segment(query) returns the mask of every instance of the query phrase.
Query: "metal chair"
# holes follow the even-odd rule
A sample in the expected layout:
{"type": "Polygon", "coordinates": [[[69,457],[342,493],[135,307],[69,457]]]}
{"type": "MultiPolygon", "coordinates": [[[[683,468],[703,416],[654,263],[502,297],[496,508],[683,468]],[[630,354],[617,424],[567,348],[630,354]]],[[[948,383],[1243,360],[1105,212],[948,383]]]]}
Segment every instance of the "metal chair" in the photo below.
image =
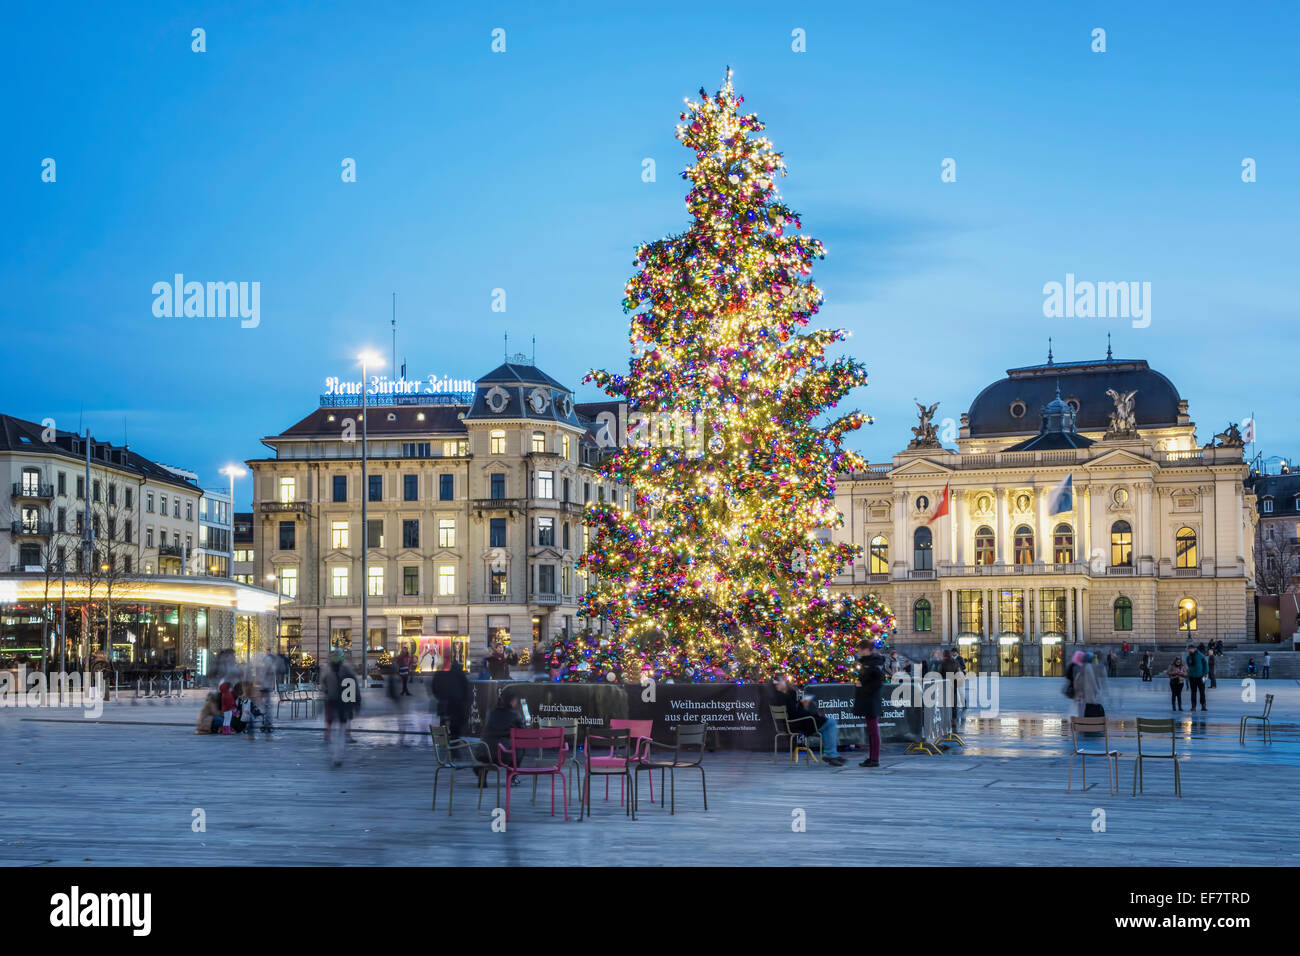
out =
{"type": "Polygon", "coordinates": [[[1067,779],[1067,792],[1072,791],[1072,776],[1073,762],[1076,755],[1081,757],[1082,788],[1086,792],[1086,756],[1101,756],[1106,759],[1110,792],[1116,794],[1118,783],[1118,761],[1120,751],[1110,748],[1107,719],[1103,717],[1070,717],[1072,743],[1069,772],[1067,779]],[[1079,734],[1087,734],[1101,734],[1104,738],[1103,750],[1080,747],[1079,734]]]}
{"type": "Polygon", "coordinates": [[[636,802],[633,787],[633,753],[639,742],[632,738],[627,728],[613,730],[604,729],[589,731],[586,740],[586,771],[583,783],[583,799],[579,819],[590,815],[591,783],[593,776],[622,776],[629,797],[625,802],[625,812],[635,820],[636,802]]]}
{"type": "Polygon", "coordinates": [[[814,718],[810,716],[791,719],[788,715],[788,708],[780,705],[770,705],[772,716],[777,731],[774,741],[773,759],[775,763],[780,737],[789,737],[789,752],[792,763],[798,764],[798,752],[807,752],[810,763],[820,760],[818,754],[822,754],[823,743],[814,718]],[[797,730],[794,726],[806,722],[811,725],[811,730],[797,730]],[[815,755],[809,744],[816,743],[818,753],[815,755]]]}
{"type": "MultiPolygon", "coordinates": [[[[661,808],[664,802],[664,772],[669,774],[669,791],[671,795],[670,813],[675,813],[675,769],[698,769],[701,774],[701,779],[704,808],[707,812],[707,786],[702,762],[706,746],[707,726],[702,724],[688,727],[676,726],[675,731],[675,742],[671,745],[648,741],[642,756],[637,762],[634,769],[634,780],[639,781],[639,772],[649,772],[652,783],[654,770],[659,770],[661,777],[661,808]],[[650,760],[650,750],[654,747],[672,751],[671,760],[650,760]],[[683,760],[683,749],[695,748],[695,759],[683,760]]],[[[634,798],[639,800],[639,782],[634,785],[634,798]]]]}
{"type": "MultiPolygon", "coordinates": [[[[564,730],[567,749],[565,764],[568,769],[578,794],[580,795],[582,765],[579,756],[579,721],[575,718],[540,718],[538,722],[541,728],[560,728],[564,730]]],[[[533,794],[533,800],[535,803],[536,791],[536,779],[534,779],[533,794]]],[[[569,801],[575,792],[571,788],[567,793],[569,801]]]]}
{"type": "Polygon", "coordinates": [[[564,819],[568,821],[568,796],[564,765],[567,750],[563,728],[511,728],[510,733],[510,748],[498,743],[498,751],[507,774],[506,802],[505,809],[507,823],[510,816],[511,794],[515,777],[524,776],[536,777],[546,775],[551,777],[551,815],[554,816],[554,800],[555,776],[559,777],[563,793],[564,819]],[[528,759],[526,753],[531,750],[539,751],[539,756],[529,765],[521,765],[521,759],[528,759]],[[554,759],[547,757],[545,752],[554,750],[554,759]]]}
{"type": "Polygon", "coordinates": [[[1171,759],[1174,767],[1174,782],[1175,794],[1181,799],[1181,780],[1178,756],[1176,752],[1176,737],[1175,722],[1172,718],[1152,719],[1138,717],[1136,721],[1137,735],[1137,751],[1135,764],[1133,796],[1136,796],[1143,783],[1142,764],[1144,759],[1171,759]],[[1169,752],[1152,753],[1143,751],[1143,737],[1144,733],[1149,737],[1156,735],[1162,737],[1167,733],[1170,745],[1169,752]]]}
{"type": "Polygon", "coordinates": [[[500,805],[500,768],[496,763],[480,758],[475,752],[475,747],[481,747],[483,753],[487,754],[487,745],[481,741],[472,741],[451,737],[447,727],[429,725],[436,764],[431,809],[435,811],[439,775],[443,769],[449,770],[448,812],[451,816],[455,774],[460,771],[471,770],[479,777],[479,788],[478,808],[481,809],[482,794],[486,781],[486,773],[490,770],[495,774],[496,782],[497,805],[500,805]],[[458,757],[456,751],[460,751],[467,756],[458,757]]]}
{"type": "Polygon", "coordinates": [[[1263,729],[1266,743],[1272,743],[1271,721],[1270,716],[1274,698],[1272,693],[1266,695],[1264,711],[1262,715],[1250,715],[1242,716],[1240,720],[1240,731],[1239,742],[1244,745],[1248,721],[1260,721],[1263,729]]]}

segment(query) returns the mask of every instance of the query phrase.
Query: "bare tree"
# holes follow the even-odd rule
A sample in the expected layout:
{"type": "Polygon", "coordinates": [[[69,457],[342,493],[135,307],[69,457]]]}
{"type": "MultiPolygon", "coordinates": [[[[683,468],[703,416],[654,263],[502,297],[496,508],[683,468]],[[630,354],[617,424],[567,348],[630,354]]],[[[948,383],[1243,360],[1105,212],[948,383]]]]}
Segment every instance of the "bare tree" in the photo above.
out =
{"type": "Polygon", "coordinates": [[[1295,578],[1300,575],[1300,552],[1295,539],[1284,535],[1269,536],[1266,530],[1284,530],[1275,525],[1260,530],[1256,551],[1256,582],[1258,590],[1264,594],[1272,596],[1281,595],[1294,587],[1295,578]]]}

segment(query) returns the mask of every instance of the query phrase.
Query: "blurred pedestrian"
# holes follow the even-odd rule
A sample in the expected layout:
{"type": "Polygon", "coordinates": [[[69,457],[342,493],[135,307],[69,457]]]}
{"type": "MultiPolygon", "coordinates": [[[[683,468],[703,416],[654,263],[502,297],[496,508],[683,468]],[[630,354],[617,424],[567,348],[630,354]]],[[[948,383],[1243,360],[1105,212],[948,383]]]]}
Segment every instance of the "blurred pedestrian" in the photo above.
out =
{"type": "Polygon", "coordinates": [[[859,664],[858,687],[855,692],[854,705],[854,715],[864,718],[868,747],[868,758],[858,765],[864,767],[879,767],[880,745],[879,720],[882,714],[881,689],[885,682],[884,659],[878,652],[870,639],[864,639],[858,644],[859,664]]]}
{"type": "Polygon", "coordinates": [[[331,654],[329,663],[323,675],[322,681],[325,715],[325,739],[335,766],[341,766],[347,742],[352,739],[348,724],[360,707],[360,685],[355,672],[346,662],[346,652],[336,648],[331,654]],[[340,727],[334,731],[336,722],[340,727]]]}
{"type": "Polygon", "coordinates": [[[435,672],[431,680],[431,691],[437,699],[437,712],[439,723],[447,727],[452,739],[464,736],[469,718],[471,686],[459,660],[454,660],[448,670],[435,672]]]}
{"type": "Polygon", "coordinates": [[[233,734],[232,723],[235,705],[235,698],[232,687],[229,681],[223,679],[219,686],[218,691],[220,698],[220,705],[222,713],[222,726],[219,733],[223,735],[233,734]]]}
{"type": "Polygon", "coordinates": [[[1198,695],[1201,702],[1201,710],[1206,712],[1205,685],[1204,680],[1208,672],[1208,666],[1207,659],[1203,652],[1203,645],[1200,649],[1189,644],[1187,658],[1185,664],[1187,671],[1188,682],[1191,690],[1191,710],[1195,711],[1198,695]]]}
{"type": "Polygon", "coordinates": [[[272,694],[277,690],[279,673],[279,658],[268,650],[259,656],[257,670],[256,683],[258,694],[258,702],[262,717],[261,728],[264,734],[269,735],[273,732],[271,713],[272,694]]]}
{"type": "Polygon", "coordinates": [[[1209,686],[1212,690],[1217,687],[1216,670],[1218,656],[1215,651],[1212,641],[1206,654],[1208,667],[1209,686]]]}
{"type": "Polygon", "coordinates": [[[400,680],[400,696],[411,696],[408,686],[412,663],[412,658],[408,648],[404,643],[396,661],[397,674],[400,680]]]}
{"type": "Polygon", "coordinates": [[[1271,660],[1269,651],[1265,651],[1263,656],[1262,665],[1262,679],[1270,679],[1270,672],[1271,660]]]}
{"type": "Polygon", "coordinates": [[[1073,698],[1083,717],[1104,717],[1105,713],[1101,701],[1101,688],[1096,668],[1095,655],[1091,652],[1083,652],[1082,659],[1076,666],[1072,676],[1073,698]]]}

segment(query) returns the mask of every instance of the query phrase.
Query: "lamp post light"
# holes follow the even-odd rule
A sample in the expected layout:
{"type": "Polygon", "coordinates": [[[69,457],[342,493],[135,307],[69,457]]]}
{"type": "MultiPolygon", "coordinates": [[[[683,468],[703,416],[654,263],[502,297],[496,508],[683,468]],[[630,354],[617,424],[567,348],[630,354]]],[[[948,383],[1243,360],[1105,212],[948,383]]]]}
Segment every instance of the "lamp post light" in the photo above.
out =
{"type": "Polygon", "coordinates": [[[248,473],[243,467],[232,463],[221,469],[221,473],[229,476],[230,495],[228,505],[228,521],[229,529],[228,552],[229,556],[228,575],[233,577],[233,556],[234,550],[233,546],[234,482],[236,477],[242,477],[248,473]]]}
{"type": "Polygon", "coordinates": [[[281,624],[282,591],[279,585],[276,573],[267,573],[266,580],[274,586],[277,592],[277,608],[275,633],[276,637],[276,644],[274,650],[274,654],[280,654],[281,624]]]}
{"type": "Polygon", "coordinates": [[[361,458],[362,540],[361,573],[361,666],[360,683],[362,688],[366,687],[368,679],[368,541],[367,506],[368,497],[367,442],[367,409],[368,365],[382,366],[382,357],[373,352],[364,351],[358,356],[363,374],[361,393],[362,441],[361,458]]]}
{"type": "Polygon", "coordinates": [[[111,583],[108,579],[110,565],[106,562],[100,564],[100,571],[105,575],[106,587],[106,630],[103,650],[106,661],[111,668],[111,616],[112,612],[111,599],[111,583]]]}

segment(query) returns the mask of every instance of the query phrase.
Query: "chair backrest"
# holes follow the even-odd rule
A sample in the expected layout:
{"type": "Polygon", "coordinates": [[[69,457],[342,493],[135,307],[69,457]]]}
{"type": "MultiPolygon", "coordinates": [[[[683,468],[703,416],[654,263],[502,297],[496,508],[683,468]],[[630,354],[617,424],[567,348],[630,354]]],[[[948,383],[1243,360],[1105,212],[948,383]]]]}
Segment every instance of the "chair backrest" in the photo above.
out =
{"type": "Polygon", "coordinates": [[[1071,731],[1075,753],[1079,753],[1079,742],[1078,738],[1080,733],[1098,733],[1105,735],[1106,749],[1109,750],[1108,727],[1107,720],[1104,716],[1086,717],[1071,716],[1070,721],[1071,731]]]}
{"type": "Polygon", "coordinates": [[[611,757],[624,760],[630,760],[634,742],[631,737],[630,731],[626,728],[596,729],[589,730],[586,739],[586,750],[588,771],[592,757],[611,757]]]}
{"type": "Polygon", "coordinates": [[[446,767],[452,764],[450,749],[451,738],[448,727],[441,725],[431,725],[429,727],[432,739],[435,761],[441,766],[446,767]]]}
{"type": "MultiPolygon", "coordinates": [[[[558,728],[511,728],[510,733],[511,749],[516,753],[516,762],[522,750],[537,750],[539,757],[544,756],[547,751],[555,751],[555,767],[559,768],[567,753],[565,742],[565,729],[558,728]]],[[[539,766],[551,766],[547,764],[539,766]]]]}
{"type": "Polygon", "coordinates": [[[1138,752],[1142,755],[1153,755],[1149,752],[1143,750],[1143,735],[1153,736],[1157,735],[1162,736],[1168,734],[1170,746],[1169,755],[1176,755],[1175,744],[1176,740],[1175,721],[1171,718],[1154,719],[1138,717],[1136,721],[1138,752]]]}
{"type": "Polygon", "coordinates": [[[684,726],[678,725],[675,729],[675,748],[676,752],[675,761],[679,761],[683,751],[693,748],[697,751],[696,763],[701,763],[706,747],[708,725],[698,724],[696,725],[684,726]]]}
{"type": "Polygon", "coordinates": [[[784,734],[788,733],[788,711],[786,707],[782,705],[770,705],[770,709],[772,718],[775,728],[778,733],[784,734]]]}
{"type": "Polygon", "coordinates": [[[610,730],[627,729],[631,738],[648,738],[652,736],[653,720],[610,719],[610,730]]]}
{"type": "Polygon", "coordinates": [[[560,728],[571,741],[570,749],[576,752],[578,744],[579,724],[577,718],[540,718],[538,722],[541,728],[560,728]]]}
{"type": "Polygon", "coordinates": [[[1266,695],[1265,706],[1263,714],[1263,718],[1268,718],[1270,714],[1274,699],[1274,695],[1270,693],[1266,695]]]}

